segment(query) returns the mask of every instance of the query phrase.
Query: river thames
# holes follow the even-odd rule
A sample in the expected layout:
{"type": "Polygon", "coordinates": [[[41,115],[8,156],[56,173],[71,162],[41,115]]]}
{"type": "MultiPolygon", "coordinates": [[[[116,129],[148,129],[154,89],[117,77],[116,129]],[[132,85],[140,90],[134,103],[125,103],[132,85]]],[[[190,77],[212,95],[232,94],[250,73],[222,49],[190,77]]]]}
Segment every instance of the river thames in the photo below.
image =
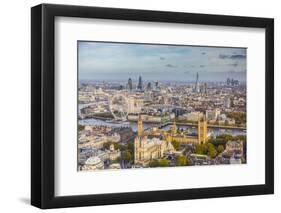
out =
{"type": "MultiPolygon", "coordinates": [[[[82,125],[106,126],[117,127],[131,127],[134,133],[137,131],[137,123],[135,122],[109,121],[105,121],[105,120],[90,118],[92,119],[83,119],[79,120],[79,124],[82,125]]],[[[208,127],[208,133],[214,136],[215,136],[223,134],[228,134],[233,136],[242,135],[246,135],[246,130],[234,129],[228,129],[213,127],[208,127]]],[[[191,133],[197,133],[197,128],[193,126],[181,125],[177,125],[177,128],[181,130],[187,130],[191,133]]],[[[160,124],[147,123],[143,123],[143,126],[144,130],[147,129],[154,127],[158,127],[156,126],[160,124]]],[[[161,128],[163,130],[169,130],[171,127],[171,125],[167,125],[161,128]]]]}

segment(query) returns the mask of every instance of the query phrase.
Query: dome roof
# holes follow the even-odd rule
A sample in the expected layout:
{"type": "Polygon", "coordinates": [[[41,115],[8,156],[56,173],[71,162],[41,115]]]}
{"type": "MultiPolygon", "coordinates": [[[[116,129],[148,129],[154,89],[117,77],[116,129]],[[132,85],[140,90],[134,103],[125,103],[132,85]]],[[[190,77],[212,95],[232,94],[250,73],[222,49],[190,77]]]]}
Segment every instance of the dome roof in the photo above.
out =
{"type": "Polygon", "coordinates": [[[86,160],[85,164],[90,165],[95,165],[100,163],[101,161],[102,160],[98,157],[94,156],[95,157],[91,157],[86,160]]]}

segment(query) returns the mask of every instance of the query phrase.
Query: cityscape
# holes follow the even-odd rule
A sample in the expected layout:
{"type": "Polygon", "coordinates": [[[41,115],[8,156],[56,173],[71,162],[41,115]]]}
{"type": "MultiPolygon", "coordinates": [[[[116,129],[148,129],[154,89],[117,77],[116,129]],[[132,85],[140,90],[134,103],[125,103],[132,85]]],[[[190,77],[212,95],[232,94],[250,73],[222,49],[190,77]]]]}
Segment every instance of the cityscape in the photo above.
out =
{"type": "Polygon", "coordinates": [[[100,42],[90,42],[78,41],[78,78],[79,82],[78,91],[78,143],[77,148],[78,156],[77,171],[93,171],[113,169],[126,169],[189,166],[202,166],[243,164],[247,163],[246,96],[247,91],[246,78],[246,48],[151,44],[100,42]]]}

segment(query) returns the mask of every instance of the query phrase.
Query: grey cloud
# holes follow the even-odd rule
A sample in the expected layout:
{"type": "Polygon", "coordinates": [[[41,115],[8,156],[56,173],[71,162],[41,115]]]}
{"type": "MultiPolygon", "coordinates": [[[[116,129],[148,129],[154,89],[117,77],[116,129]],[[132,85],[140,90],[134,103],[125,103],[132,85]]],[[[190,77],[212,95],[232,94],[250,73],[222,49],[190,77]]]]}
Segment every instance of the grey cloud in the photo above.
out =
{"type": "Polygon", "coordinates": [[[238,54],[227,55],[225,54],[220,54],[219,57],[221,59],[231,59],[236,60],[239,59],[237,60],[242,59],[246,59],[246,55],[238,54]]]}
{"type": "Polygon", "coordinates": [[[237,67],[238,66],[238,62],[233,63],[227,64],[230,66],[237,67]]]}
{"type": "Polygon", "coordinates": [[[166,64],[165,66],[169,68],[176,68],[176,66],[171,64],[166,64]]]}

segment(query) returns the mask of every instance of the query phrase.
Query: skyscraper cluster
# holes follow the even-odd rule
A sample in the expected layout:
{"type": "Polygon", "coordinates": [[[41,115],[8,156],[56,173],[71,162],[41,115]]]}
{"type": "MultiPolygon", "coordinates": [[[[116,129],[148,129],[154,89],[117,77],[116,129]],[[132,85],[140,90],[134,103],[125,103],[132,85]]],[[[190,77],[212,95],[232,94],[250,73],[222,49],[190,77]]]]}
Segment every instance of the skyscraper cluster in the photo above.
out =
{"type": "MultiPolygon", "coordinates": [[[[136,86],[136,90],[139,91],[144,91],[145,89],[149,91],[151,90],[155,90],[159,89],[159,82],[157,81],[153,83],[154,82],[148,82],[146,86],[147,87],[145,87],[141,76],[139,76],[138,82],[136,86]]],[[[130,92],[133,91],[133,82],[131,78],[128,79],[127,88],[130,92]]]]}
{"type": "Polygon", "coordinates": [[[227,78],[226,84],[228,85],[226,86],[239,86],[240,83],[239,80],[236,80],[232,78],[231,80],[231,78],[227,78]]]}

